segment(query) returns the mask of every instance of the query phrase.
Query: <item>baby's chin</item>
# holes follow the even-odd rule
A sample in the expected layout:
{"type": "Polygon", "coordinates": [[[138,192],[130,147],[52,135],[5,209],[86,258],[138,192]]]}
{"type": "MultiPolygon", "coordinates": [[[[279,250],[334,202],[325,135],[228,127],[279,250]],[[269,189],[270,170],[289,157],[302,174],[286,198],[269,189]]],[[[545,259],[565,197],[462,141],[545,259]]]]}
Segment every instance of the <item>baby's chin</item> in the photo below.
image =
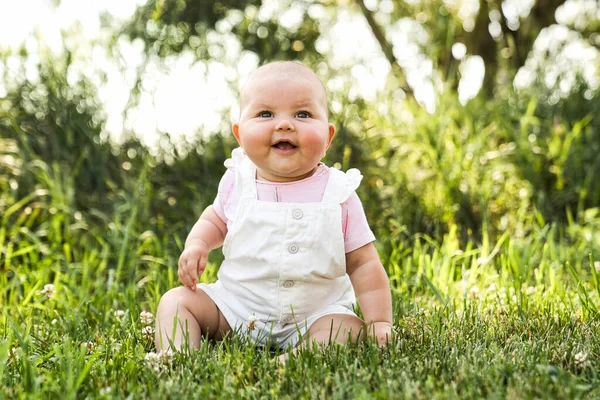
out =
{"type": "Polygon", "coordinates": [[[266,170],[258,169],[257,173],[259,179],[274,182],[292,182],[301,180],[311,176],[316,170],[317,166],[310,169],[298,171],[299,170],[291,171],[282,171],[266,170]]]}

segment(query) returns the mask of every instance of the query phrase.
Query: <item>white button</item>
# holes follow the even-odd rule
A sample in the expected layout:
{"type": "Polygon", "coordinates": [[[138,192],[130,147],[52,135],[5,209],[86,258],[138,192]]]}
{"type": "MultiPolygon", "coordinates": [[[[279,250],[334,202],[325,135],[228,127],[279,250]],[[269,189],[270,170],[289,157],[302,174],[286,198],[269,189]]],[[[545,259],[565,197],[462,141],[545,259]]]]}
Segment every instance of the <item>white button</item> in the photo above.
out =
{"type": "Polygon", "coordinates": [[[294,209],[292,213],[293,218],[298,220],[302,218],[303,216],[303,212],[299,209],[294,209]]]}
{"type": "Polygon", "coordinates": [[[299,247],[295,244],[293,244],[288,247],[288,251],[293,254],[297,253],[299,249],[299,247]]]}
{"type": "Polygon", "coordinates": [[[294,281],[288,280],[286,280],[283,285],[286,288],[290,288],[294,286],[294,281]]]}

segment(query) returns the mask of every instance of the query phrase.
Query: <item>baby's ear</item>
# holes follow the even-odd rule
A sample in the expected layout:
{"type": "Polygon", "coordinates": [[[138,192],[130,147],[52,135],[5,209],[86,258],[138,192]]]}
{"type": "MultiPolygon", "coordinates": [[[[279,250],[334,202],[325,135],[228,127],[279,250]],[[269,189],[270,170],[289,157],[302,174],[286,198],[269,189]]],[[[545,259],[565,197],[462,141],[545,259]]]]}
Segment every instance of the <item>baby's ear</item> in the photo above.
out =
{"type": "Polygon", "coordinates": [[[232,130],[233,134],[237,141],[240,146],[242,145],[241,143],[239,131],[239,122],[238,124],[237,122],[232,124],[232,130]]]}
{"type": "Polygon", "coordinates": [[[328,127],[329,131],[329,133],[328,131],[329,136],[327,144],[327,149],[328,149],[331,143],[336,132],[336,128],[334,124],[330,123],[329,123],[328,127]]]}

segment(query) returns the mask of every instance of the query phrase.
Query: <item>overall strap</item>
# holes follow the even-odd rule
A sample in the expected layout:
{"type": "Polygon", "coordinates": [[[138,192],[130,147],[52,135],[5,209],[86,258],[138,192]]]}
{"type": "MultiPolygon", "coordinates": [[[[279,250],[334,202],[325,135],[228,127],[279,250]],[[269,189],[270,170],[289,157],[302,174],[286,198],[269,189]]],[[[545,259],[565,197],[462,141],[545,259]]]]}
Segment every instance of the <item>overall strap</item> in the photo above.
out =
{"type": "Polygon", "coordinates": [[[241,147],[232,150],[232,157],[226,160],[224,164],[226,167],[234,173],[236,191],[240,200],[243,199],[250,199],[254,200],[257,199],[256,178],[256,167],[247,156],[241,147]]]}
{"type": "Polygon", "coordinates": [[[358,187],[362,179],[362,175],[358,169],[352,168],[345,173],[335,168],[330,168],[330,176],[323,197],[322,202],[336,204],[340,204],[346,201],[358,187]]]}
{"type": "Polygon", "coordinates": [[[236,186],[238,194],[240,200],[257,200],[256,171],[256,166],[252,163],[248,157],[245,157],[240,166],[236,175],[236,186]]]}

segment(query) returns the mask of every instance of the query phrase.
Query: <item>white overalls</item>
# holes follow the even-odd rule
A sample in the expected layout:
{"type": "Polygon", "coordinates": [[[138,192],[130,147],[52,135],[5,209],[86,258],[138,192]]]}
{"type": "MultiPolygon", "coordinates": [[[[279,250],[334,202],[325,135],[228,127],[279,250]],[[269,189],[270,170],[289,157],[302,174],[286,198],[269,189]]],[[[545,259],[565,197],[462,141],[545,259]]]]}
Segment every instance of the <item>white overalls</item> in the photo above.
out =
{"type": "Polygon", "coordinates": [[[265,344],[270,338],[270,343],[282,347],[295,346],[301,337],[318,318],[331,314],[354,314],[352,309],[355,295],[346,271],[341,205],[357,188],[362,177],[356,168],[345,173],[333,168],[321,202],[305,203],[282,203],[257,200],[256,177],[256,167],[245,155],[240,156],[241,149],[236,149],[238,153],[224,165],[234,169],[239,201],[234,219],[226,236],[223,248],[225,259],[220,268],[217,283],[197,285],[210,296],[231,326],[249,334],[257,344],[265,344]],[[255,329],[247,330],[250,316],[256,316],[255,329]]]}

